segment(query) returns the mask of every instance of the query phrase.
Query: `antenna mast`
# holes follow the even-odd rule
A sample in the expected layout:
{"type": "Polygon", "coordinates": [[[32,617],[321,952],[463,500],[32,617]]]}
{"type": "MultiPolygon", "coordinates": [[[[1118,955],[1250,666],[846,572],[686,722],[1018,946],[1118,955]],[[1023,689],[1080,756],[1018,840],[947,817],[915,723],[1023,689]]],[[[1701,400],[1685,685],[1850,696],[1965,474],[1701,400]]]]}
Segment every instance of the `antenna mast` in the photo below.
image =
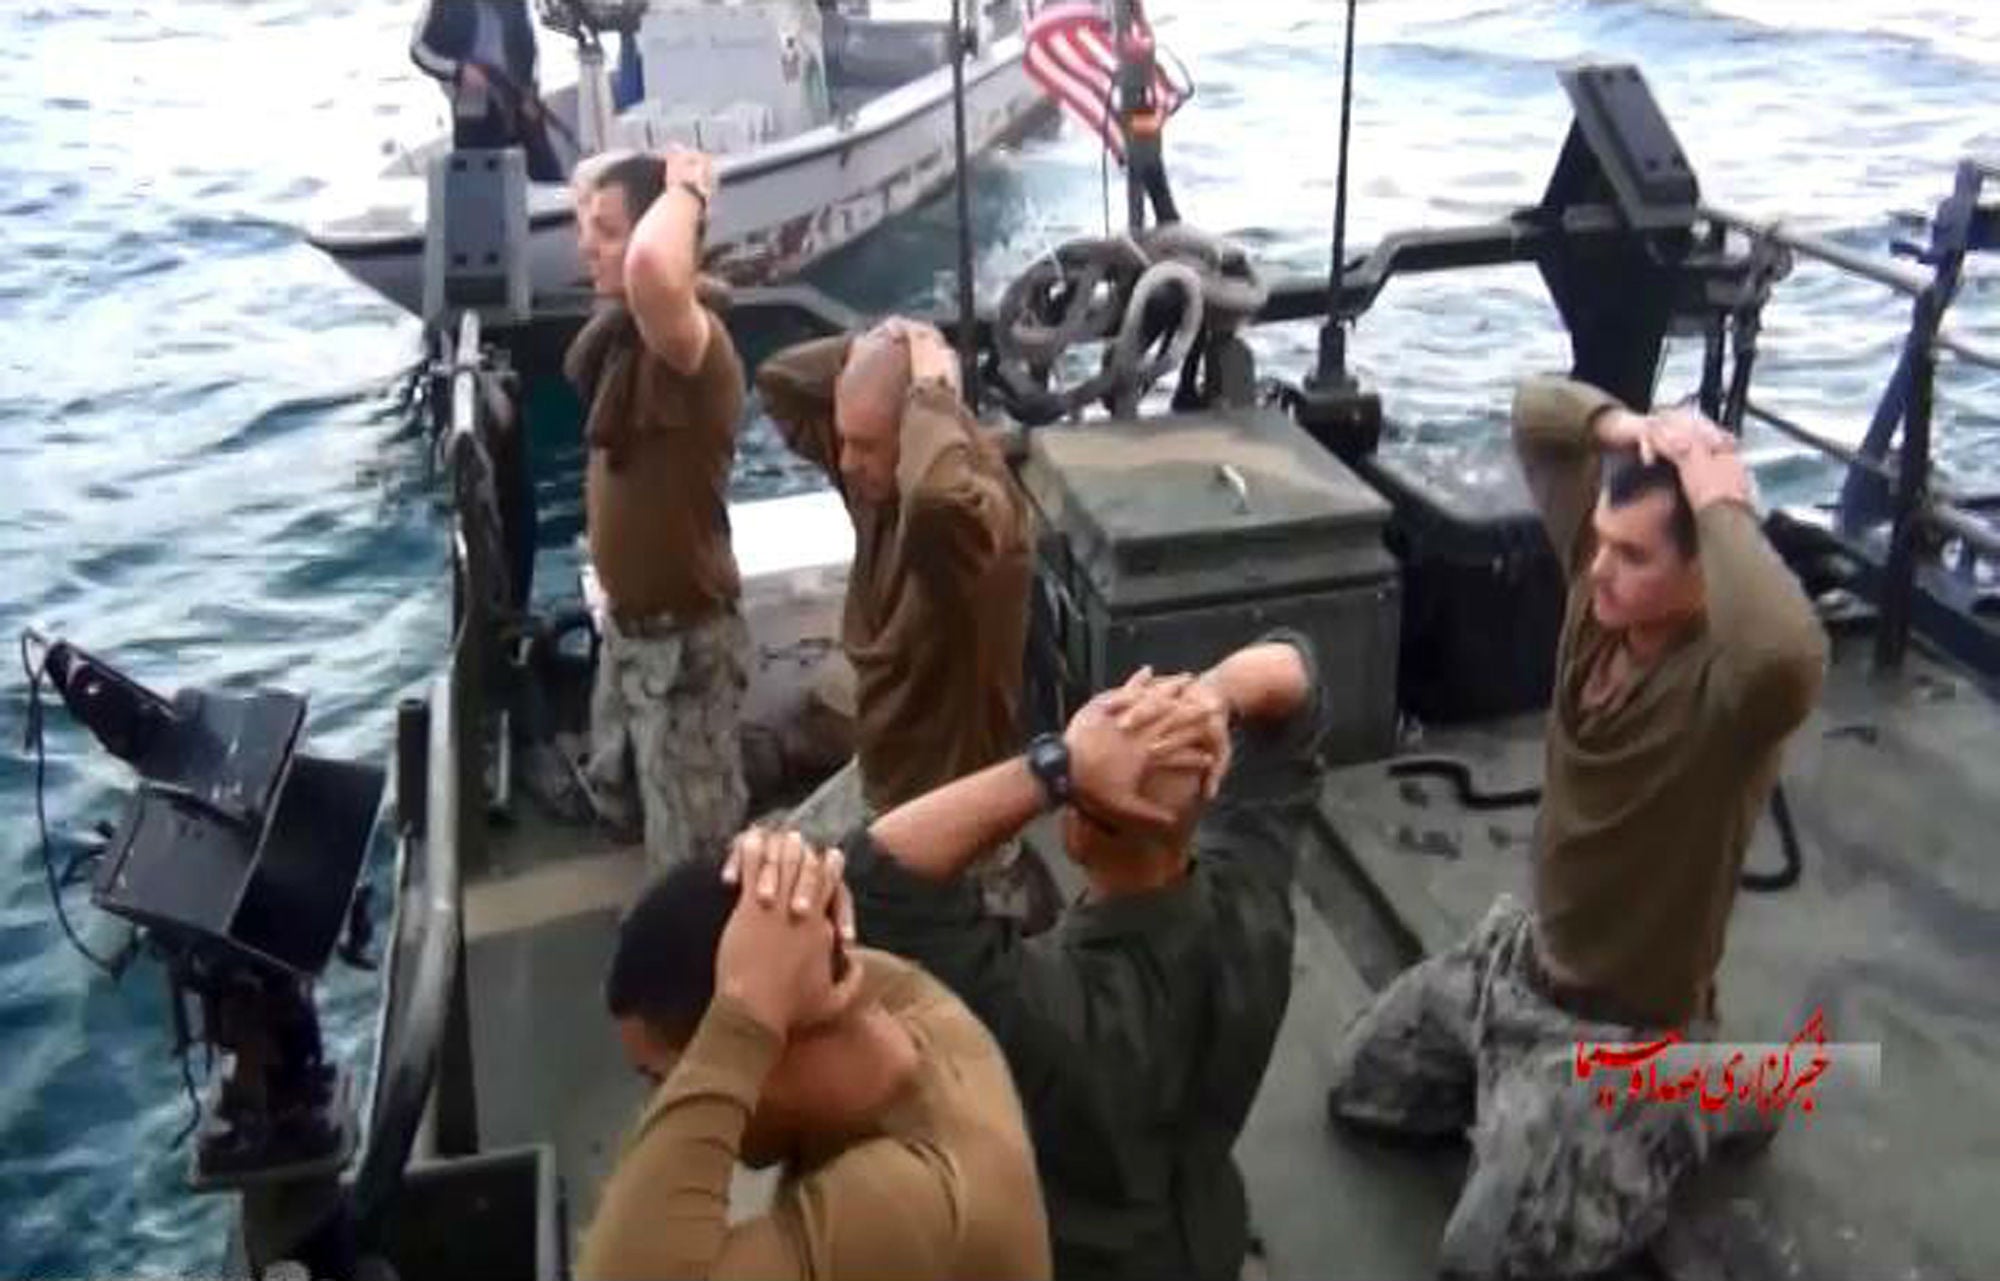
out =
{"type": "Polygon", "coordinates": [[[1344,279],[1346,219],[1349,183],[1349,156],[1356,12],[1358,0],[1347,0],[1336,197],[1329,276],[1327,317],[1319,338],[1316,381],[1353,386],[1345,364],[1345,318],[1341,298],[1344,279]]]}
{"type": "Polygon", "coordinates": [[[979,408],[976,362],[972,229],[970,225],[969,168],[965,98],[964,65],[968,44],[963,12],[963,0],[952,0],[951,21],[955,183],[957,233],[957,292],[958,320],[956,337],[961,369],[961,384],[969,408],[976,414],[979,408]]]}
{"type": "Polygon", "coordinates": [[[1318,440],[1347,460],[1373,451],[1381,433],[1381,407],[1378,395],[1363,391],[1346,367],[1346,316],[1343,298],[1346,247],[1345,242],[1355,38],[1356,0],[1347,3],[1336,199],[1325,323],[1320,331],[1316,366],[1300,391],[1295,416],[1318,440]]]}

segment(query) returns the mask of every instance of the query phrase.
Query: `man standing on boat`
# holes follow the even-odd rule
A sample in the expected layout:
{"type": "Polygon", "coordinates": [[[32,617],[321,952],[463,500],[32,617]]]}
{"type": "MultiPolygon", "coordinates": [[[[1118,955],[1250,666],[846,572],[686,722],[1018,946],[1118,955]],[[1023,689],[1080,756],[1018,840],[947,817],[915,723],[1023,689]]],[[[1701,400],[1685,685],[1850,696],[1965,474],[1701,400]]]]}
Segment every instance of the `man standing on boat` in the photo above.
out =
{"type": "MultiPolygon", "coordinates": [[[[939,331],[927,325],[895,318],[864,334],[809,342],[773,355],[755,375],[763,403],[794,451],[825,470],[850,512],[856,539],[842,622],[842,645],[856,677],[856,760],[808,803],[797,819],[815,841],[831,841],[863,820],[1003,758],[1017,749],[1031,560],[1025,504],[997,447],[982,431],[962,402],[958,358],[939,331]]],[[[989,892],[1032,915],[1033,866],[1012,842],[981,864],[989,892]]]]}
{"type": "Polygon", "coordinates": [[[1545,787],[1533,857],[1534,910],[1503,896],[1465,942],[1401,975],[1345,1034],[1329,1102],[1336,1121],[1439,1139],[1470,1131],[1474,1162],[1444,1236],[1442,1261],[1449,1276],[1557,1278],[1597,1274],[1644,1247],[1665,1223],[1674,1187],[1719,1145],[1755,1145],[1772,1131],[1749,1104],[1709,1115],[1695,1107],[1626,1099],[1607,1109],[1574,1068],[1578,1042],[1648,1042],[1671,1030],[1709,1040],[1717,1020],[1716,979],[1746,848],[1775,783],[1783,743],[1810,713],[1823,680],[1828,644],[1808,597],[1758,528],[1747,471],[1731,435],[1687,410],[1639,416],[1594,387],[1544,378],[1525,383],[1514,402],[1514,436],[1523,469],[1570,583],[1547,733],[1545,787]]]}
{"type": "Polygon", "coordinates": [[[1237,1281],[1250,1247],[1246,1187],[1231,1155],[1262,1083],[1291,994],[1294,951],[1293,881],[1304,825],[1320,781],[1316,755],[1332,716],[1309,641],[1283,631],[1234,653],[1200,676],[1154,679],[1146,672],[1085,706],[1062,734],[1040,737],[1019,755],[900,806],[842,840],[862,939],[917,961],[958,993],[990,1029],[1007,1055],[1033,1133],[1048,1204],[1057,1276],[1066,1279],[1237,1281]],[[1061,810],[1065,850],[1086,876],[1089,896],[1032,939],[984,907],[963,873],[980,853],[1050,810],[1061,810]]]}
{"type": "Polygon", "coordinates": [[[453,106],[453,146],[496,149],[520,144],[524,149],[531,181],[561,182],[564,174],[547,136],[547,120],[536,77],[537,46],[526,0],[427,0],[418,18],[409,52],[419,69],[440,82],[453,106]]]}
{"type": "Polygon", "coordinates": [[[730,537],[727,492],[745,391],[742,365],[724,322],[704,301],[698,268],[707,209],[714,187],[712,161],[698,151],[674,150],[664,156],[625,156],[596,171],[579,193],[580,249],[600,304],[569,350],[564,367],[588,404],[586,513],[590,560],[606,600],[591,716],[591,752],[585,776],[600,814],[628,830],[642,816],[646,849],[657,864],[676,863],[692,851],[717,857],[740,826],[747,803],[739,731],[750,639],[739,611],[740,579],[730,537]]]}

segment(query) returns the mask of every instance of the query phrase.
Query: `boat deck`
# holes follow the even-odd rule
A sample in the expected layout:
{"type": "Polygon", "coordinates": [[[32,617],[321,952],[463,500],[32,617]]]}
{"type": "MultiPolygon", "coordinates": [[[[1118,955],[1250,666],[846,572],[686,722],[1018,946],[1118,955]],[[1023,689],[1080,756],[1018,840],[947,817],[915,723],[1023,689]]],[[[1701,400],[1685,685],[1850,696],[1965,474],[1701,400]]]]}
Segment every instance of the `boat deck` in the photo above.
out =
{"type": "MultiPolygon", "coordinates": [[[[1785,1277],[1930,1279],[2000,1275],[2000,1222],[1985,1215],[2000,1178],[2000,1134],[1989,1066],[2000,1048],[2000,876],[1989,862],[2000,817],[2000,711],[1970,684],[1921,659],[1893,683],[1870,678],[1865,641],[1841,640],[1821,709],[1793,743],[1784,773],[1804,852],[1804,875],[1791,890],[1740,896],[1721,979],[1725,1035],[1734,1042],[1786,1042],[1813,1009],[1823,1009],[1829,1041],[1881,1043],[1880,1088],[1840,1093],[1812,1117],[1794,1117],[1766,1156],[1710,1169],[1689,1191],[1684,1212],[1639,1274],[1683,1278],[1785,1277]]],[[[1265,1085],[1239,1146],[1262,1252],[1247,1271],[1273,1276],[1429,1277],[1464,1165],[1463,1151],[1417,1152],[1343,1137],[1324,1120],[1328,1060],[1343,1024],[1404,964],[1454,943],[1504,890],[1524,894],[1532,811],[1466,812],[1443,785],[1392,779],[1379,764],[1330,774],[1302,869],[1295,995],[1265,1085]]],[[[557,1150],[572,1234],[588,1222],[594,1195],[643,1096],[602,1011],[601,982],[618,913],[644,880],[639,853],[536,820],[524,807],[516,824],[496,832],[491,873],[471,883],[465,905],[481,1146],[549,1140],[557,1150]]],[[[1422,749],[1464,757],[1489,791],[1540,778],[1539,717],[1429,734],[1422,749]]],[[[1778,844],[1767,822],[1749,859],[1755,869],[1778,866],[1778,844]]]]}
{"type": "MultiPolygon", "coordinates": [[[[1790,890],[1739,895],[1719,984],[1725,1040],[1783,1044],[1819,1009],[1829,1042],[1880,1044],[1880,1088],[1842,1090],[1811,1116],[1795,1113],[1764,1157],[1716,1163],[1688,1189],[1683,1212],[1655,1251],[1654,1268],[1676,1278],[1964,1278],[2000,1275],[2000,1225],[1985,1210],[2000,1185],[2000,1132],[1991,1067],[2000,1049],[2000,874],[1991,861],[2000,808],[2000,714],[1972,684],[1920,660],[1897,682],[1872,679],[1866,638],[1841,639],[1820,709],[1789,746],[1784,777],[1803,852],[1803,875],[1790,890]]],[[[1273,1275],[1430,1276],[1464,1156],[1425,1157],[1338,1135],[1324,1120],[1326,1065],[1339,1029],[1404,954],[1441,952],[1468,932],[1500,892],[1525,898],[1533,811],[1469,812],[1441,782],[1393,779],[1380,764],[1332,774],[1302,888],[1319,910],[1301,917],[1298,985],[1270,1075],[1240,1149],[1273,1275]]],[[[1422,748],[1465,758],[1487,792],[1533,784],[1541,777],[1540,717],[1427,735],[1422,748]]],[[[1753,870],[1780,866],[1780,844],[1767,818],[1748,858],[1753,870]]]]}

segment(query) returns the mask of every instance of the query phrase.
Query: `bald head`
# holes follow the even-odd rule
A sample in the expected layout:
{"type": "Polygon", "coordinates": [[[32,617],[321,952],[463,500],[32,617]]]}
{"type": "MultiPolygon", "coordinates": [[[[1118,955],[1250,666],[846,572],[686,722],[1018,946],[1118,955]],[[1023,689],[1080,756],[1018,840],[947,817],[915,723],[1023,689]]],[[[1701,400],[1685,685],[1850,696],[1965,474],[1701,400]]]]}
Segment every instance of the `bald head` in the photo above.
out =
{"type": "Polygon", "coordinates": [[[905,343],[879,334],[870,333],[857,338],[852,344],[835,388],[836,402],[847,415],[879,422],[898,418],[911,384],[911,368],[908,348],[905,343]]]}
{"type": "Polygon", "coordinates": [[[834,390],[835,429],[840,441],[840,469],[847,492],[870,502],[887,502],[894,498],[902,414],[911,384],[911,365],[907,343],[885,335],[871,332],[854,339],[834,390]]]}

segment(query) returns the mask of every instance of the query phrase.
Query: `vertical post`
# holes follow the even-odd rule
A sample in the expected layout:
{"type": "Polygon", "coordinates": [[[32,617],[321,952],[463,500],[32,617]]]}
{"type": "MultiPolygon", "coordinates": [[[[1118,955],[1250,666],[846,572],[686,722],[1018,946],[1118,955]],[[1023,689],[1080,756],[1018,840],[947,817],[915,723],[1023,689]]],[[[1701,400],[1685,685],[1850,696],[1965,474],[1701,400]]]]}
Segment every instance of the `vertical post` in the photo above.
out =
{"type": "Polygon", "coordinates": [[[602,152],[607,149],[613,112],[602,47],[593,32],[586,38],[579,36],[577,55],[579,70],[576,104],[577,126],[576,137],[579,161],[602,152]]]}
{"type": "Polygon", "coordinates": [[[1740,437],[1748,405],[1749,388],[1758,352],[1758,342],[1761,325],[1761,304],[1738,311],[1733,323],[1734,364],[1719,415],[1710,415],[1740,437]]]}
{"type": "Polygon", "coordinates": [[[399,703],[396,730],[396,804],[399,831],[407,838],[421,838],[426,824],[426,793],[428,781],[429,704],[421,698],[405,698],[399,703]]]}
{"type": "Polygon", "coordinates": [[[481,600],[471,603],[468,625],[456,636],[445,697],[449,708],[440,744],[434,741],[432,755],[449,754],[444,766],[454,774],[448,791],[449,821],[435,849],[427,850],[425,893],[448,901],[448,913],[432,917],[429,929],[450,930],[451,986],[432,1102],[436,1151],[441,1156],[469,1155],[478,1152],[478,1113],[467,973],[470,963],[463,930],[465,877],[487,868],[487,802],[484,770],[488,720],[486,702],[488,674],[483,630],[493,625],[481,600]]]}
{"type": "Polygon", "coordinates": [[[957,340],[962,386],[968,407],[976,414],[980,410],[976,364],[972,229],[970,225],[969,158],[965,99],[964,66],[967,43],[962,0],[953,0],[951,22],[955,184],[957,231],[957,301],[958,313],[957,340]]]}
{"type": "Polygon", "coordinates": [[[1151,160],[1150,149],[1157,145],[1156,136],[1140,134],[1134,127],[1149,91],[1149,68],[1135,54],[1135,32],[1132,0],[1113,0],[1113,43],[1119,62],[1117,81],[1119,126],[1124,136],[1126,160],[1128,227],[1135,234],[1144,229],[1146,204],[1144,173],[1151,160]]]}
{"type": "MultiPolygon", "coordinates": [[[[1707,325],[1704,336],[1704,362],[1699,394],[1699,403],[1702,413],[1713,421],[1721,422],[1724,388],[1724,375],[1729,312],[1718,308],[1707,325]]],[[[1727,231],[1720,223],[1711,223],[1703,247],[1711,253],[1720,254],[1725,247],[1727,231]]]]}
{"type": "MultiPolygon", "coordinates": [[[[1929,349],[1948,306],[1959,289],[1965,256],[1973,246],[1973,224],[1976,218],[1982,177],[1979,167],[1969,162],[1961,162],[1952,196],[1942,203],[1932,221],[1930,247],[1919,257],[1933,266],[1932,285],[1913,302],[1911,333],[1858,450],[1863,457],[1874,459],[1887,457],[1897,422],[1912,412],[1918,346],[1929,349]]],[[[1860,468],[1849,468],[1837,505],[1837,527],[1844,532],[1856,532],[1880,516],[1886,501],[1893,517],[1900,505],[1875,475],[1860,468]]],[[[1928,354],[1934,372],[1935,353],[1928,354]]]]}
{"type": "Polygon", "coordinates": [[[1346,15],[1341,112],[1339,130],[1336,199],[1329,272],[1329,289],[1327,318],[1320,333],[1315,381],[1323,386],[1347,385],[1348,381],[1345,363],[1345,318],[1342,312],[1341,296],[1344,282],[1345,237],[1349,178],[1349,154],[1356,14],[1356,0],[1348,0],[1346,15]]]}
{"type": "Polygon", "coordinates": [[[1702,414],[1713,421],[1722,422],[1722,404],[1727,328],[1726,313],[1719,313],[1710,319],[1704,334],[1704,361],[1698,401],[1702,414]]]}
{"type": "Polygon", "coordinates": [[[1935,284],[1920,296],[1909,351],[1910,384],[1901,455],[1899,459],[1891,540],[1882,583],[1881,608],[1874,658],[1877,672],[1899,671],[1908,648],[1917,557],[1930,464],[1930,426],[1936,366],[1934,339],[1945,301],[1935,284]]]}

